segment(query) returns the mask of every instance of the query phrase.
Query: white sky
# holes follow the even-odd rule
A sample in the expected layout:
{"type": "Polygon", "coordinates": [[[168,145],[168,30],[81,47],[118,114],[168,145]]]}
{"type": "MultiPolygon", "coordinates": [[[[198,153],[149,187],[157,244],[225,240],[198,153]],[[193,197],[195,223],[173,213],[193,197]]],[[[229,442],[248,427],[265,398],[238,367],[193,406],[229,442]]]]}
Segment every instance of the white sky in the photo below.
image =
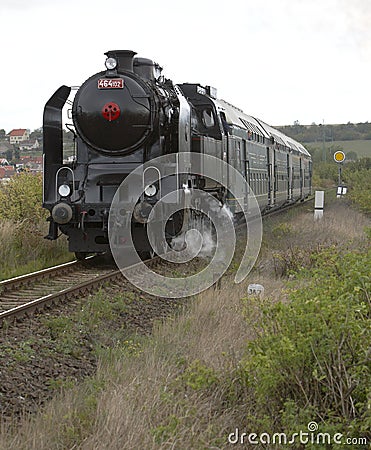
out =
{"type": "Polygon", "coordinates": [[[227,1],[205,0],[177,2],[173,0],[53,0],[0,0],[0,27],[1,57],[0,84],[0,129],[28,128],[32,130],[41,126],[44,104],[60,85],[79,85],[89,76],[104,69],[104,51],[115,49],[132,49],[140,56],[151,58],[164,67],[164,75],[176,83],[193,82],[215,86],[218,90],[218,96],[272,125],[292,124],[296,120],[303,124],[318,123],[338,123],[371,121],[371,0],[234,0],[227,1]]]}

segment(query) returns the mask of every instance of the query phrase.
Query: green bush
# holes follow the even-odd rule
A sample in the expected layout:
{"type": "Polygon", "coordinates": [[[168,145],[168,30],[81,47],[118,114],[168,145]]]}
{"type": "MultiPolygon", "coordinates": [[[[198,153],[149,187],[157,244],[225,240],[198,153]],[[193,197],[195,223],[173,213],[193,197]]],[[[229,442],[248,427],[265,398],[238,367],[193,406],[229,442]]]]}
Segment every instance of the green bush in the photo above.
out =
{"type": "MultiPolygon", "coordinates": [[[[362,158],[358,161],[344,164],[342,168],[342,182],[348,186],[349,190],[349,197],[364,213],[371,214],[371,158],[362,158]]],[[[333,186],[338,183],[338,178],[339,168],[337,164],[333,162],[330,163],[316,162],[313,167],[313,178],[312,183],[315,188],[321,187],[326,188],[333,186]]]]}
{"type": "Polygon", "coordinates": [[[6,184],[0,185],[0,239],[1,243],[0,252],[0,279],[16,276],[53,265],[71,260],[71,256],[67,251],[66,238],[61,238],[56,241],[48,241],[44,239],[48,229],[46,218],[48,214],[42,207],[42,179],[41,174],[22,173],[14,177],[6,184]]]}
{"type": "Polygon", "coordinates": [[[314,267],[302,271],[304,287],[291,291],[289,303],[272,304],[260,299],[262,321],[259,325],[259,337],[248,345],[248,355],[243,362],[247,387],[253,399],[254,417],[250,418],[258,428],[269,426],[277,431],[278,427],[287,432],[295,432],[312,420],[322,422],[321,431],[337,429],[337,432],[358,433],[362,436],[371,425],[369,414],[371,404],[370,375],[370,353],[371,331],[370,327],[371,251],[341,255],[335,247],[330,247],[314,257],[314,267]]]}
{"type": "Polygon", "coordinates": [[[195,360],[187,367],[182,375],[178,380],[187,386],[194,390],[201,390],[209,388],[213,386],[218,380],[217,376],[213,370],[205,365],[199,360],[195,360]]]}
{"type": "Polygon", "coordinates": [[[43,218],[47,217],[46,211],[42,209],[42,179],[41,174],[33,174],[25,172],[11,178],[9,182],[0,186],[0,219],[19,221],[28,220],[36,222],[43,218]]]}
{"type": "Polygon", "coordinates": [[[327,188],[333,186],[337,183],[338,179],[338,168],[336,164],[332,162],[330,163],[318,162],[313,163],[313,177],[312,184],[315,188],[322,187],[327,188]]]}
{"type": "Polygon", "coordinates": [[[356,203],[363,212],[367,213],[371,213],[371,169],[362,169],[357,171],[349,173],[347,176],[347,181],[349,188],[349,195],[352,200],[356,203]]]}

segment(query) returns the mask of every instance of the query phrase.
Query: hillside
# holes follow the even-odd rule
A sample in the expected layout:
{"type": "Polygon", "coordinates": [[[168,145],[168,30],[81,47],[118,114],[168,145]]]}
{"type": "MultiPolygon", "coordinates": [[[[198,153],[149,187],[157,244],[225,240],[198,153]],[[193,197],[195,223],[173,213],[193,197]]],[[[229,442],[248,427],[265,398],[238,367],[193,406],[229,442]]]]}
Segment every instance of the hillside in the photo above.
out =
{"type": "Polygon", "coordinates": [[[338,150],[344,151],[348,160],[355,160],[366,157],[371,157],[371,124],[367,122],[355,124],[350,123],[338,125],[318,125],[314,124],[310,125],[300,125],[297,121],[294,125],[277,127],[281,131],[287,135],[304,144],[312,155],[314,161],[332,160],[333,153],[338,150]]]}
{"type": "Polygon", "coordinates": [[[334,125],[328,124],[320,124],[302,125],[295,121],[294,125],[289,125],[278,127],[276,127],[284,133],[300,142],[306,143],[317,142],[317,143],[339,141],[367,140],[371,140],[371,123],[368,122],[355,124],[351,123],[334,125]]]}
{"type": "MultiPolygon", "coordinates": [[[[326,142],[325,143],[326,152],[331,151],[342,150],[347,156],[351,152],[356,154],[358,158],[371,157],[371,140],[338,140],[340,141],[326,142]]],[[[305,147],[312,153],[314,148],[315,149],[323,150],[323,142],[317,142],[312,142],[304,143],[305,147]]]]}

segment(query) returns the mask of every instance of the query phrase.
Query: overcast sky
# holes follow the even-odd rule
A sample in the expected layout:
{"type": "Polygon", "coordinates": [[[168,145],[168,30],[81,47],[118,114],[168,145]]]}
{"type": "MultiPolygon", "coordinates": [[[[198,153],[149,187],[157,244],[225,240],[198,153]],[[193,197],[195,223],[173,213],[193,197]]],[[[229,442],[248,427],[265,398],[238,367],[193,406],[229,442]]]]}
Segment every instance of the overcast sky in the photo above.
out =
{"type": "Polygon", "coordinates": [[[164,75],[176,83],[193,82],[215,86],[220,97],[272,125],[292,124],[296,120],[303,124],[360,122],[371,121],[371,0],[242,0],[232,1],[190,0],[186,2],[142,0],[129,1],[81,0],[0,0],[0,23],[1,59],[0,82],[0,127],[8,132],[14,128],[28,128],[32,130],[41,126],[44,104],[60,85],[79,85],[89,76],[104,69],[104,52],[113,49],[132,49],[140,56],[151,58],[164,67],[164,75]]]}

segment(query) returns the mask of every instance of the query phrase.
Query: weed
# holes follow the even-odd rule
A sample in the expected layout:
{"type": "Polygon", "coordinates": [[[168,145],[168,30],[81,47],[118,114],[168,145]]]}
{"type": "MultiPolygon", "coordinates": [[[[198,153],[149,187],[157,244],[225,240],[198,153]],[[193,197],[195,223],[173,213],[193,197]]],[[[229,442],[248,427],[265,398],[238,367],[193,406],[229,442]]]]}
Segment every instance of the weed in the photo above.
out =
{"type": "Polygon", "coordinates": [[[202,363],[198,360],[194,360],[185,370],[184,372],[177,380],[182,382],[184,385],[189,387],[194,390],[201,390],[210,388],[219,380],[214,370],[208,367],[202,363]]]}
{"type": "Polygon", "coordinates": [[[76,384],[76,381],[73,379],[62,379],[58,378],[60,379],[50,379],[48,383],[48,388],[51,390],[58,390],[69,389],[73,388],[76,384]]]}
{"type": "Polygon", "coordinates": [[[34,358],[35,358],[36,351],[33,347],[34,342],[31,340],[28,340],[20,342],[15,346],[5,347],[0,351],[0,356],[4,357],[9,356],[17,362],[21,363],[27,362],[34,358]]]}
{"type": "Polygon", "coordinates": [[[293,232],[293,228],[290,224],[286,222],[282,222],[282,223],[275,225],[272,229],[272,233],[274,237],[280,238],[284,237],[292,233],[293,232]]]}
{"type": "Polygon", "coordinates": [[[174,415],[170,415],[167,419],[166,423],[151,429],[151,433],[153,436],[156,444],[160,444],[167,440],[171,437],[175,435],[177,428],[180,423],[180,420],[174,415]]]}
{"type": "Polygon", "coordinates": [[[74,325],[72,320],[68,317],[54,317],[48,318],[43,320],[45,326],[49,329],[50,335],[53,340],[58,340],[65,335],[70,333],[74,325]]]}

